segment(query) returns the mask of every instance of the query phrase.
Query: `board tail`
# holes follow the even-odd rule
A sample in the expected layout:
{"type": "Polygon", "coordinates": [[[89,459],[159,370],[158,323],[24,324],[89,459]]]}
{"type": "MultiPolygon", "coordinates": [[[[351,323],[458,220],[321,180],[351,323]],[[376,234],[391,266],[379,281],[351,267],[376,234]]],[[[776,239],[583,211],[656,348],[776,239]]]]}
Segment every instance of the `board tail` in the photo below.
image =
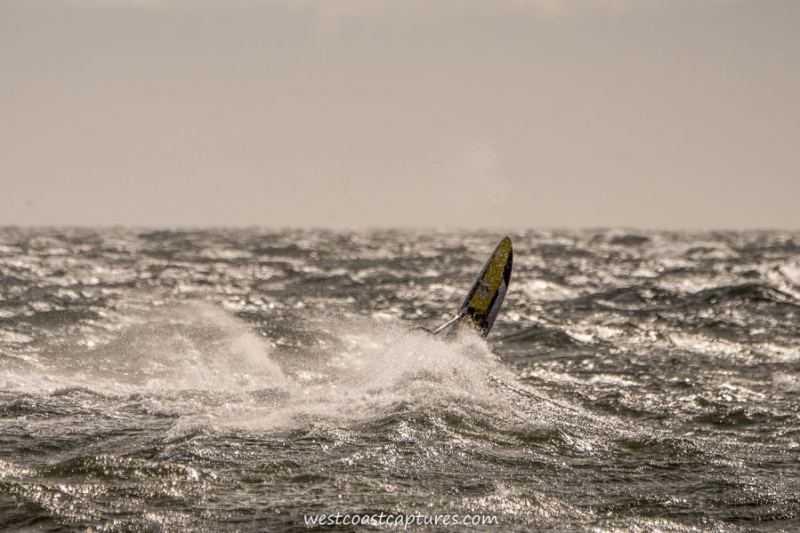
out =
{"type": "Polygon", "coordinates": [[[467,325],[475,329],[484,337],[488,335],[501,307],[509,285],[513,260],[513,252],[511,239],[507,235],[501,241],[489,258],[468,292],[456,316],[435,330],[434,335],[451,330],[459,324],[467,325]]]}

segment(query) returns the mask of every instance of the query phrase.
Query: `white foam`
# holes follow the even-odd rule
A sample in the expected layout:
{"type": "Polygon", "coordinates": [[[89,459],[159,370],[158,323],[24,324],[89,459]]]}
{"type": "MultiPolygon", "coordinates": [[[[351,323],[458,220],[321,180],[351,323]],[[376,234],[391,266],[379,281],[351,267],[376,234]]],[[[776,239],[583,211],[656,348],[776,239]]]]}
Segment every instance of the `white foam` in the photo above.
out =
{"type": "Polygon", "coordinates": [[[74,339],[75,350],[40,354],[27,369],[7,378],[4,387],[48,394],[61,389],[84,388],[105,395],[135,397],[145,410],[179,415],[182,427],[197,425],[271,427],[294,424],[298,420],[349,420],[381,415],[399,404],[420,405],[460,402],[498,402],[491,378],[507,372],[492,354],[484,340],[469,332],[448,343],[394,321],[309,315],[298,329],[325,337],[298,352],[274,348],[269,339],[260,337],[251,326],[218,307],[202,303],[153,307],[145,314],[125,317],[124,324],[110,341],[86,343],[86,339],[74,339]]]}

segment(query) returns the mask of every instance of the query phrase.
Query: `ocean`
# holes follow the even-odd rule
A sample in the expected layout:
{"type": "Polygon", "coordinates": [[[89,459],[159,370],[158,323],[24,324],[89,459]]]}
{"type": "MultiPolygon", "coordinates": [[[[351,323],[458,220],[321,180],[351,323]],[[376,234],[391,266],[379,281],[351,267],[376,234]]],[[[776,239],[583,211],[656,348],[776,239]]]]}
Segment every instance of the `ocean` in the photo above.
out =
{"type": "Polygon", "coordinates": [[[503,233],[416,231],[41,229],[1,228],[0,233],[0,528],[21,530],[268,531],[346,530],[503,531],[559,530],[630,531],[792,531],[800,526],[800,232],[521,231],[513,234],[514,268],[505,304],[488,339],[467,332],[446,343],[425,333],[450,318],[503,233]]]}

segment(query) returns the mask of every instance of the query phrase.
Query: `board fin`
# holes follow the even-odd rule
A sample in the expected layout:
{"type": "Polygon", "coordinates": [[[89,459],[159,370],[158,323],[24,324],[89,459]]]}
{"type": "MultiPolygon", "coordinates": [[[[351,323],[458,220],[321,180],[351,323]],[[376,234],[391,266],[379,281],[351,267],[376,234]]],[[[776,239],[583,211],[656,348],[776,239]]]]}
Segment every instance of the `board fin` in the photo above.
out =
{"type": "Polygon", "coordinates": [[[454,331],[460,325],[466,325],[476,330],[483,337],[487,336],[496,318],[504,299],[509,285],[513,259],[513,252],[511,239],[507,235],[497,246],[472,285],[460,307],[457,315],[434,331],[434,335],[454,331]]]}

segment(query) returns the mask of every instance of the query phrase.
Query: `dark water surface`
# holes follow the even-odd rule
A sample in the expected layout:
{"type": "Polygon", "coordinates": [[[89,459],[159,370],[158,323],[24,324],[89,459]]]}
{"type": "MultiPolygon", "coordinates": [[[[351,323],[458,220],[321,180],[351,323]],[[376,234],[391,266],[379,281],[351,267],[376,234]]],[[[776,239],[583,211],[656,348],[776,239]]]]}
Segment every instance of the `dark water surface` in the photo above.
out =
{"type": "Polygon", "coordinates": [[[437,326],[453,312],[500,235],[396,232],[361,233],[233,231],[27,230],[0,228],[0,526],[32,529],[239,530],[305,530],[303,515],[321,513],[480,514],[496,516],[499,524],[484,530],[579,529],[614,530],[796,530],[800,523],[800,233],[722,233],[530,232],[514,235],[515,268],[507,300],[488,342],[468,335],[452,343],[439,342],[416,328],[437,326]]]}

